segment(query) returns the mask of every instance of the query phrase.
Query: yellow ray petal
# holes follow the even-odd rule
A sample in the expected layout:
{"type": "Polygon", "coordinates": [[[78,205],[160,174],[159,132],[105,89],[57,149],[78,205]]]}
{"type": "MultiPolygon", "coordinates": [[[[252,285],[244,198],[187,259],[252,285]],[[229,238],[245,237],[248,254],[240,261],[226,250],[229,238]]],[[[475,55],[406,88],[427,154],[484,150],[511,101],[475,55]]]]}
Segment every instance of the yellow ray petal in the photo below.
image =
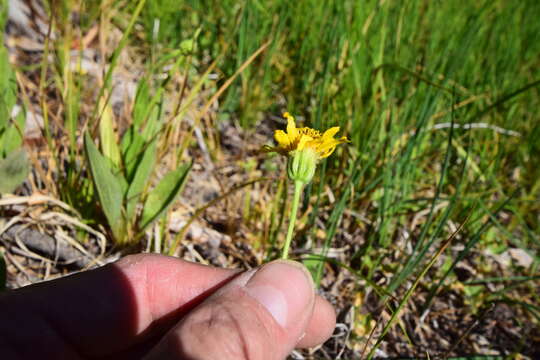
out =
{"type": "Polygon", "coordinates": [[[291,142],[288,135],[283,131],[281,130],[276,130],[274,134],[274,137],[275,139],[278,143],[280,147],[286,147],[290,146],[291,142]]]}
{"type": "Polygon", "coordinates": [[[277,147],[266,146],[261,150],[268,152],[277,152],[286,156],[291,156],[297,150],[301,151],[308,148],[314,150],[318,158],[324,158],[330,156],[334,151],[337,145],[350,141],[345,136],[335,140],[334,136],[339,132],[340,127],[333,127],[322,133],[317,130],[307,127],[297,128],[294,117],[290,113],[286,112],[282,115],[287,121],[287,127],[286,132],[282,130],[275,130],[274,137],[277,143],[277,147]]]}
{"type": "Polygon", "coordinates": [[[335,148],[337,144],[334,142],[331,143],[319,144],[316,149],[318,154],[322,158],[329,156],[333,151],[335,148]]]}
{"type": "Polygon", "coordinates": [[[340,128],[341,127],[332,127],[324,132],[323,137],[322,135],[323,140],[326,139],[333,138],[336,133],[339,132],[340,128]]]}
{"type": "Polygon", "coordinates": [[[313,140],[313,138],[307,135],[301,135],[300,139],[296,148],[297,150],[301,150],[305,148],[307,143],[313,140]]]}
{"type": "Polygon", "coordinates": [[[288,112],[284,113],[284,116],[287,120],[287,133],[289,137],[291,142],[294,142],[298,136],[298,130],[296,127],[295,121],[293,115],[292,117],[288,112]]]}
{"type": "Polygon", "coordinates": [[[340,144],[349,141],[344,137],[343,137],[339,139],[330,139],[321,143],[317,146],[317,151],[320,155],[321,159],[327,157],[332,154],[336,147],[336,146],[340,144]]]}
{"type": "Polygon", "coordinates": [[[334,151],[336,147],[337,146],[334,146],[328,149],[324,152],[319,155],[320,159],[325,158],[331,155],[334,151]]]}

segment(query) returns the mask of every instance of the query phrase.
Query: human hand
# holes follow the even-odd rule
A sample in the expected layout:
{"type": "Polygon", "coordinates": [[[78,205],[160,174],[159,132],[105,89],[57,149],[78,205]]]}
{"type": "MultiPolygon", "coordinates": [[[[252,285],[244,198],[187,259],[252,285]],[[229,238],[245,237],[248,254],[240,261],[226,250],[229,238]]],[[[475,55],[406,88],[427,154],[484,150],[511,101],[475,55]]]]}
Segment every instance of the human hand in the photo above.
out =
{"type": "Polygon", "coordinates": [[[289,261],[277,261],[247,272],[209,267],[159,255],[144,254],[129,256],[113,264],[60,279],[33,285],[0,295],[0,359],[191,359],[229,359],[242,360],[283,359],[296,347],[311,347],[323,342],[331,335],[335,325],[335,314],[331,305],[315,293],[310,275],[300,264],[289,261]]]}

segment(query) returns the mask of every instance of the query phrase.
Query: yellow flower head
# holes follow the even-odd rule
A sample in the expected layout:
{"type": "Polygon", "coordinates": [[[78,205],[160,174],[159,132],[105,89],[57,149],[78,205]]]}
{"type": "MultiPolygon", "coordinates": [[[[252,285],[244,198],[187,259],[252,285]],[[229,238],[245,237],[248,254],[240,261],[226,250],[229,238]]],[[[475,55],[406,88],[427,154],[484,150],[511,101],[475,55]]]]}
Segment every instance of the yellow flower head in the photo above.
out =
{"type": "Polygon", "coordinates": [[[338,139],[333,138],[340,129],[339,127],[333,127],[327,130],[322,134],[317,130],[307,127],[297,128],[295,122],[294,117],[287,112],[282,115],[287,119],[287,131],[279,130],[275,131],[274,137],[278,144],[276,147],[266,146],[262,149],[268,152],[277,152],[286,156],[290,155],[297,150],[301,151],[308,148],[314,150],[318,159],[326,158],[333,153],[337,145],[348,142],[347,137],[342,137],[338,139]]]}

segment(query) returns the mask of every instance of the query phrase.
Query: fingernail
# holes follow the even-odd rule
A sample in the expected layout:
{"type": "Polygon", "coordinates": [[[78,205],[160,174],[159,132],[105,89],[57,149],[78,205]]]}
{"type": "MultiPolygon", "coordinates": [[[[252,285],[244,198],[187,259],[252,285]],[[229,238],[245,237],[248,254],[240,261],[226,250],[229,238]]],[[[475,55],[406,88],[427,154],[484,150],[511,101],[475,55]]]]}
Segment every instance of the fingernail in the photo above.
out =
{"type": "Polygon", "coordinates": [[[306,319],[311,315],[314,299],[314,285],[310,273],[300,264],[292,261],[278,260],[266,265],[256,272],[245,285],[248,294],[254,298],[262,305],[283,328],[288,328],[297,323],[306,319]]]}

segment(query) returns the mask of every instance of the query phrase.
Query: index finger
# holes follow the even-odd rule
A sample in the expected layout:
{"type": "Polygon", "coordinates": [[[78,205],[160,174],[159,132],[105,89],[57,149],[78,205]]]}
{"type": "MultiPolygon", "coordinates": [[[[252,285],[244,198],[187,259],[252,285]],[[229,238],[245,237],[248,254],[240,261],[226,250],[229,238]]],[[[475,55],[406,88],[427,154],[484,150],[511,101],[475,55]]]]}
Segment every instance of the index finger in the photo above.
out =
{"type": "Polygon", "coordinates": [[[146,254],[129,256],[117,262],[98,269],[77,274],[58,280],[38,284],[7,293],[0,297],[0,307],[5,315],[0,323],[0,336],[17,349],[27,349],[30,343],[34,354],[54,353],[56,346],[66,348],[57,350],[61,353],[67,349],[82,356],[103,356],[120,351],[140,342],[166,329],[215,290],[234,277],[239,271],[205,266],[166,256],[146,254]],[[35,329],[51,329],[40,333],[35,329]],[[18,334],[12,334],[15,327],[18,334]]]}

